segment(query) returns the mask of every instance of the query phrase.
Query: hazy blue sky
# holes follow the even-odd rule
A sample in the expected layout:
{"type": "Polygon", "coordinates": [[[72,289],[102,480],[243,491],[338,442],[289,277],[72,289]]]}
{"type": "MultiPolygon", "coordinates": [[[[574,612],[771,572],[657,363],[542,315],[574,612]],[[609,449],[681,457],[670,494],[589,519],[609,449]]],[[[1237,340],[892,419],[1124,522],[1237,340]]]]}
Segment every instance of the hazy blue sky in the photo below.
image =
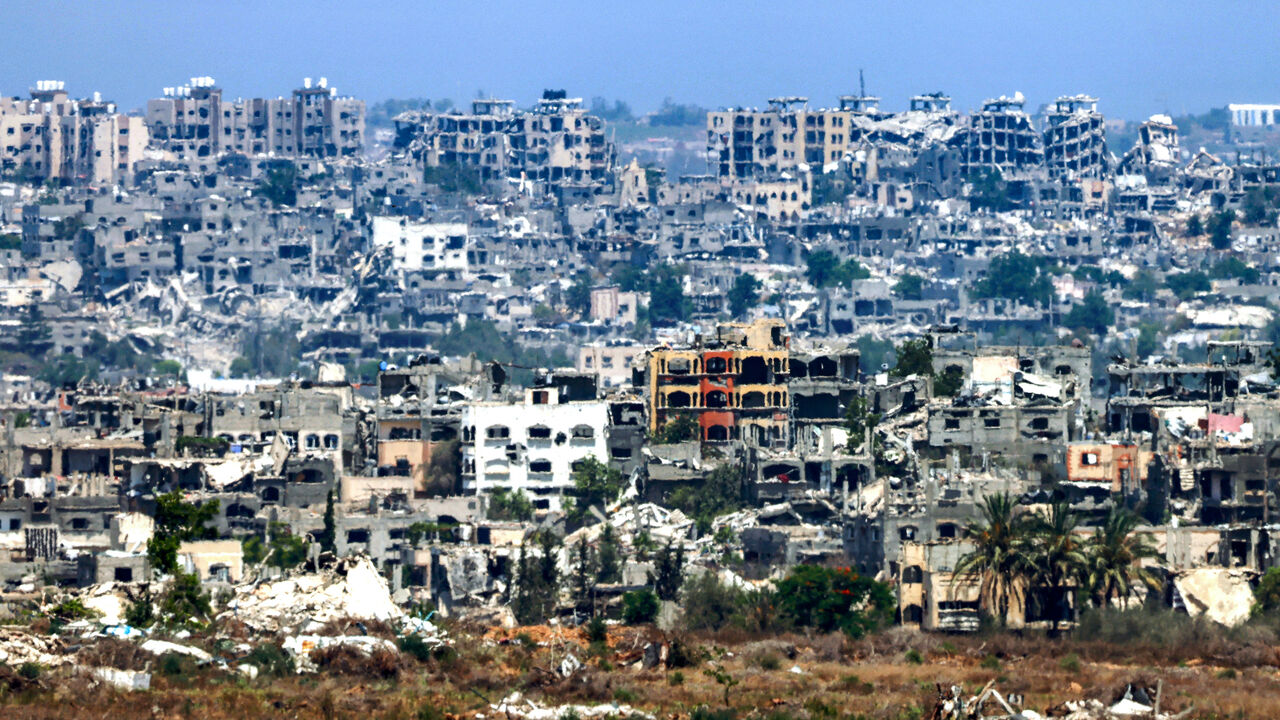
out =
{"type": "Polygon", "coordinates": [[[529,104],[544,87],[564,87],[572,96],[622,98],[638,110],[654,109],[665,96],[709,106],[761,105],[773,94],[807,95],[812,105],[833,105],[837,95],[856,90],[858,68],[866,72],[868,90],[883,97],[885,109],[900,109],[911,94],[941,90],[953,95],[955,107],[968,110],[989,96],[1023,91],[1030,110],[1062,93],[1090,92],[1099,96],[1104,113],[1138,119],[1155,112],[1199,111],[1231,102],[1280,102],[1280,3],[1195,2],[1176,0],[1137,2],[905,2],[827,3],[791,0],[765,2],[483,2],[173,1],[47,2],[4,0],[0,16],[0,95],[22,94],[37,79],[62,79],[77,97],[98,90],[129,109],[194,75],[213,75],[229,96],[285,95],[306,76],[325,76],[341,91],[374,101],[390,97],[473,98],[477,90],[529,104]]]}

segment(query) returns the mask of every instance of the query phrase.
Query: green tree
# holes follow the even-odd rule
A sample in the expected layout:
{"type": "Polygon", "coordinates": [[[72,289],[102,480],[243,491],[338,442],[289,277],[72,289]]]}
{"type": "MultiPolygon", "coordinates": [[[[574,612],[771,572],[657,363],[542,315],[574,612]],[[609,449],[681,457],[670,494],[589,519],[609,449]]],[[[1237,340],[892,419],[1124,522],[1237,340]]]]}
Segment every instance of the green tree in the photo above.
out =
{"type": "Polygon", "coordinates": [[[1139,325],[1139,333],[1136,345],[1136,357],[1140,360],[1144,359],[1152,354],[1157,350],[1158,346],[1159,333],[1161,326],[1154,323],[1143,323],[1139,325]]]}
{"type": "Polygon", "coordinates": [[[323,528],[318,538],[321,553],[322,552],[336,553],[336,525],[334,492],[330,489],[326,496],[326,505],[323,517],[323,528]]]}
{"type": "Polygon", "coordinates": [[[650,623],[655,620],[660,609],[660,601],[656,594],[648,588],[641,589],[625,593],[623,597],[623,619],[626,624],[631,625],[650,623]]]}
{"type": "Polygon", "coordinates": [[[957,395],[963,387],[964,383],[964,375],[962,369],[952,366],[947,368],[942,373],[934,374],[934,394],[938,397],[953,397],[957,395]]]}
{"type": "Polygon", "coordinates": [[[1194,238],[1204,234],[1204,226],[1199,214],[1194,214],[1188,219],[1186,231],[1186,236],[1190,238],[1194,238]]]}
{"type": "Polygon", "coordinates": [[[1280,607],[1280,568],[1272,567],[1260,578],[1257,586],[1254,591],[1255,602],[1253,608],[1254,615],[1274,614],[1280,607]]]}
{"type": "Polygon", "coordinates": [[[611,523],[604,523],[604,528],[601,533],[599,541],[599,547],[596,555],[597,565],[597,582],[603,584],[615,584],[621,581],[621,552],[616,532],[611,523]]]}
{"type": "Polygon", "coordinates": [[[698,423],[690,413],[674,413],[667,422],[658,428],[653,439],[656,444],[673,444],[698,439],[699,435],[698,423]]]}
{"type": "Polygon", "coordinates": [[[757,278],[751,273],[739,273],[735,279],[733,285],[728,294],[731,315],[736,318],[741,318],[751,309],[757,306],[760,300],[760,291],[761,285],[757,278]]]}
{"type": "Polygon", "coordinates": [[[246,357],[242,355],[234,358],[230,365],[228,373],[231,378],[244,378],[250,376],[253,370],[251,361],[246,357]]]}
{"type": "Polygon", "coordinates": [[[817,288],[846,285],[854,280],[870,278],[870,272],[853,258],[842,263],[831,251],[823,249],[809,254],[806,258],[806,278],[817,288]]]}
{"type": "Polygon", "coordinates": [[[1181,299],[1186,299],[1203,292],[1208,292],[1212,289],[1209,277],[1202,271],[1191,271],[1184,273],[1174,273],[1166,276],[1166,285],[1181,299]]]}
{"type": "Polygon", "coordinates": [[[742,467],[735,463],[725,463],[708,472],[700,485],[681,487],[671,493],[666,499],[666,504],[680,510],[690,517],[694,519],[700,532],[707,533],[716,517],[739,510],[744,506],[745,494],[745,480],[742,467]]]}
{"type": "Polygon", "coordinates": [[[953,582],[966,575],[978,575],[980,584],[980,602],[990,612],[994,612],[1001,625],[1006,624],[1011,603],[1020,597],[1022,582],[1030,570],[1026,551],[1027,524],[1014,515],[1015,501],[1008,492],[985,496],[979,506],[981,519],[971,521],[966,525],[965,534],[974,548],[961,558],[954,569],[953,582]]]}
{"type": "Polygon", "coordinates": [[[706,571],[688,580],[684,585],[682,595],[682,626],[689,630],[718,630],[728,625],[740,611],[740,607],[744,604],[743,592],[722,582],[714,572],[706,571]]]}
{"type": "Polygon", "coordinates": [[[1064,318],[1063,322],[1065,326],[1073,328],[1084,328],[1096,334],[1105,334],[1110,326],[1115,323],[1115,315],[1112,307],[1097,290],[1093,290],[1086,294],[1081,302],[1073,306],[1064,318]]]}
{"type": "Polygon", "coordinates": [[[684,295],[683,285],[684,267],[664,263],[655,267],[651,271],[650,299],[649,310],[650,322],[656,327],[665,327],[674,325],[687,319],[692,309],[691,303],[684,295]]]}
{"type": "Polygon", "coordinates": [[[1209,275],[1215,279],[1226,279],[1235,278],[1246,284],[1257,284],[1260,279],[1260,270],[1244,262],[1237,257],[1231,256],[1223,259],[1212,266],[1209,275]]]}
{"type": "Polygon", "coordinates": [[[537,549],[531,554],[528,549],[529,540],[522,544],[517,564],[511,607],[517,621],[522,625],[539,624],[546,621],[554,612],[560,589],[560,580],[556,562],[558,538],[550,531],[541,531],[531,540],[537,543],[537,549]]]}
{"type": "Polygon", "coordinates": [[[684,579],[684,551],[682,543],[669,542],[657,552],[654,559],[655,572],[648,578],[660,600],[675,601],[678,597],[679,591],[684,579]]]}
{"type": "Polygon", "coordinates": [[[1030,256],[1016,250],[992,258],[986,275],[974,284],[972,294],[975,298],[1004,298],[1030,305],[1048,306],[1052,298],[1053,288],[1047,274],[1041,270],[1048,264],[1046,258],[1030,256]]]}
{"type": "MultiPolygon", "coordinates": [[[[846,411],[845,426],[848,433],[847,449],[852,454],[859,455],[866,451],[867,433],[873,433],[880,420],[880,414],[871,412],[867,398],[861,395],[857,395],[852,398],[846,411]]],[[[877,439],[873,441],[878,445],[877,439]]]]}
{"type": "Polygon", "coordinates": [[[897,377],[907,377],[913,375],[932,376],[933,372],[932,362],[933,352],[931,341],[927,338],[918,338],[912,340],[908,340],[898,347],[896,353],[897,360],[896,364],[890,371],[890,375],[897,377]]]}
{"type": "Polygon", "coordinates": [[[1134,588],[1140,584],[1157,591],[1161,583],[1151,570],[1140,565],[1143,560],[1160,558],[1160,554],[1147,538],[1133,533],[1139,522],[1138,516],[1124,508],[1113,505],[1103,525],[1097,529],[1088,546],[1088,586],[1096,604],[1101,607],[1109,607],[1114,599],[1119,599],[1126,605],[1134,588]]]}
{"type": "Polygon", "coordinates": [[[288,161],[277,161],[274,167],[268,170],[266,177],[258,184],[258,192],[275,206],[292,206],[297,204],[296,186],[297,182],[297,171],[293,163],[288,161]]]}
{"type": "Polygon", "coordinates": [[[175,490],[156,497],[156,508],[154,514],[154,529],[152,538],[148,541],[147,554],[153,570],[158,573],[173,574],[179,571],[177,558],[181,542],[216,538],[216,529],[209,526],[218,512],[221,504],[215,499],[199,504],[185,502],[180,492],[175,490]]]}
{"type": "Polygon", "coordinates": [[[574,281],[566,293],[566,304],[570,311],[582,319],[590,314],[592,283],[590,273],[582,271],[576,274],[574,281]]]}
{"type": "Polygon", "coordinates": [[[1137,272],[1129,283],[1122,291],[1123,296],[1129,299],[1148,301],[1154,298],[1159,288],[1159,284],[1154,274],[1145,269],[1137,272]]]}
{"type": "Polygon", "coordinates": [[[579,609],[590,607],[596,578],[598,571],[595,553],[588,544],[586,538],[582,536],[574,548],[574,566],[571,586],[571,590],[575,605],[579,609]]]}
{"type": "Polygon", "coordinates": [[[893,287],[892,292],[896,295],[906,300],[918,300],[922,299],[924,286],[924,280],[921,276],[910,273],[906,273],[900,277],[893,287]]]}
{"type": "Polygon", "coordinates": [[[1237,218],[1234,210],[1226,209],[1211,215],[1207,226],[1212,247],[1219,250],[1225,250],[1230,248],[1232,243],[1231,232],[1233,224],[1237,218]]]}
{"type": "Polygon", "coordinates": [[[623,480],[619,471],[602,463],[593,456],[588,456],[579,461],[572,474],[574,489],[569,493],[573,496],[566,502],[566,519],[570,526],[579,527],[585,524],[592,506],[602,511],[616,500],[623,487],[623,480]]]}
{"type": "Polygon", "coordinates": [[[1078,520],[1066,502],[1051,504],[1047,517],[1037,516],[1029,523],[1033,541],[1027,551],[1032,585],[1047,590],[1052,632],[1057,633],[1060,621],[1069,611],[1068,595],[1071,585],[1080,585],[1086,576],[1087,568],[1086,541],[1075,532],[1078,520]]]}
{"type": "Polygon", "coordinates": [[[858,574],[847,568],[833,568],[814,565],[797,565],[777,584],[776,599],[780,612],[797,627],[814,629],[820,632],[842,631],[856,638],[890,624],[893,618],[894,599],[888,585],[858,574]]]}
{"type": "Polygon", "coordinates": [[[174,574],[160,598],[160,615],[166,625],[174,626],[193,625],[210,619],[212,614],[209,594],[203,590],[198,577],[194,574],[179,571],[174,574]]]}
{"type": "Polygon", "coordinates": [[[968,179],[970,186],[969,200],[973,210],[986,209],[996,212],[1004,212],[1012,210],[1017,207],[1009,197],[1006,184],[998,170],[993,169],[971,175],[968,179]]]}
{"type": "Polygon", "coordinates": [[[534,513],[533,505],[526,494],[521,490],[510,491],[505,488],[496,488],[490,493],[487,514],[488,519],[498,521],[527,521],[532,520],[534,513]]]}

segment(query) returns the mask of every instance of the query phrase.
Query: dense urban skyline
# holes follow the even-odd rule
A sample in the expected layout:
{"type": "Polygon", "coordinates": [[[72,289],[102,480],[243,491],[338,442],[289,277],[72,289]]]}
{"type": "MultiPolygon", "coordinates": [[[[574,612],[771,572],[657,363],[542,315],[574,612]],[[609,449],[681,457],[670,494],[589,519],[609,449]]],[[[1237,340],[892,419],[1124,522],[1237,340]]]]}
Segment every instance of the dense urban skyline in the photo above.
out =
{"type": "Polygon", "coordinates": [[[886,109],[901,109],[910,95],[941,90],[952,95],[958,108],[975,108],[984,98],[1022,91],[1031,109],[1062,94],[1087,92],[1101,97],[1100,110],[1111,116],[1139,119],[1156,112],[1193,113],[1235,102],[1275,102],[1274,81],[1261,69],[1276,65],[1280,51],[1273,39],[1280,7],[1238,5],[1207,13],[1202,3],[1166,2],[1156,11],[1147,4],[1123,1],[1090,8],[1013,3],[828,6],[820,3],[718,5],[659,2],[638,6],[589,3],[401,6],[391,3],[237,3],[198,5],[139,2],[66,3],[51,11],[46,4],[22,1],[10,4],[0,34],[7,50],[0,91],[19,95],[38,79],[64,79],[75,96],[98,90],[128,110],[192,76],[214,76],[230,95],[257,96],[294,86],[300,77],[327,75],[340,90],[373,102],[392,97],[472,98],[478,90],[528,103],[545,87],[563,87],[575,96],[620,98],[640,112],[657,107],[665,97],[708,106],[763,105],[767,97],[782,94],[807,95],[814,105],[834,105],[836,96],[857,90],[859,68],[865,71],[868,92],[882,96],[886,109]]]}

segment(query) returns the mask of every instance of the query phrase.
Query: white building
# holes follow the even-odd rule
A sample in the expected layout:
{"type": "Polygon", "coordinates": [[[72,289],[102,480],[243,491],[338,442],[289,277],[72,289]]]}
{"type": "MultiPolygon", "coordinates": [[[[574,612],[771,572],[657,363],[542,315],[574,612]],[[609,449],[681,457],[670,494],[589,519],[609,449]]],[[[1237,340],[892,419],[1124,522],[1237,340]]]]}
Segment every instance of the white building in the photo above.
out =
{"type": "Polygon", "coordinates": [[[608,464],[607,435],[609,416],[608,402],[600,400],[561,402],[562,388],[551,386],[526,389],[523,403],[476,402],[464,408],[462,416],[463,444],[462,453],[464,493],[488,493],[499,488],[524,491],[539,510],[561,510],[565,491],[573,487],[572,473],[578,461],[591,457],[608,464]]]}
{"type": "Polygon", "coordinates": [[[394,260],[393,267],[400,270],[465,270],[469,267],[468,252],[469,247],[468,228],[465,223],[418,223],[401,216],[375,216],[373,220],[373,244],[375,248],[391,247],[394,260]]]}
{"type": "Polygon", "coordinates": [[[1232,125],[1239,127],[1265,127],[1280,124],[1280,104],[1233,104],[1228,105],[1232,125]]]}

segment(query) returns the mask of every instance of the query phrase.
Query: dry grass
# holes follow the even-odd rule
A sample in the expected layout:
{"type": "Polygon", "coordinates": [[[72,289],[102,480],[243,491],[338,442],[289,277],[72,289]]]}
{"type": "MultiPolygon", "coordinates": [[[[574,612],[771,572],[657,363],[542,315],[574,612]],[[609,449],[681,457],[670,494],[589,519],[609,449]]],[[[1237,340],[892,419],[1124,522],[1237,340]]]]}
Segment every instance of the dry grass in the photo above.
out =
{"type": "MultiPolygon", "coordinates": [[[[46,670],[36,683],[0,666],[0,717],[21,719],[160,718],[320,718],[360,720],[414,718],[425,703],[460,718],[489,713],[487,706],[514,691],[546,704],[610,702],[620,697],[663,718],[683,719],[698,705],[723,706],[723,689],[703,670],[713,661],[740,682],[729,694],[738,716],[832,720],[863,717],[891,719],[927,716],[940,686],[960,685],[972,692],[994,678],[1003,693],[1023,696],[1025,706],[1042,712],[1067,700],[1093,696],[1109,702],[1129,683],[1151,686],[1164,679],[1164,707],[1175,711],[1196,703],[1195,717],[1271,717],[1280,703],[1276,648],[1263,635],[1233,634],[1174,636],[1192,644],[1185,649],[1154,639],[1124,643],[1005,634],[982,637],[931,636],[897,630],[853,642],[841,636],[728,637],[724,634],[683,636],[695,663],[680,670],[681,682],[672,682],[673,669],[639,669],[639,662],[623,663],[646,641],[662,637],[651,628],[619,628],[610,633],[611,650],[588,658],[578,638],[558,636],[547,647],[512,641],[520,630],[499,637],[506,645],[455,632],[456,659],[420,663],[403,654],[379,653],[369,658],[341,645],[316,654],[322,674],[250,680],[212,666],[194,670],[191,677],[173,678],[156,675],[149,693],[124,693],[102,686],[71,670],[46,670]],[[566,652],[578,654],[588,665],[566,680],[553,671],[566,652]],[[912,649],[924,658],[920,664],[905,663],[903,655],[912,649]]],[[[84,664],[137,668],[147,662],[129,643],[111,639],[81,649],[79,657],[84,664]]]]}

